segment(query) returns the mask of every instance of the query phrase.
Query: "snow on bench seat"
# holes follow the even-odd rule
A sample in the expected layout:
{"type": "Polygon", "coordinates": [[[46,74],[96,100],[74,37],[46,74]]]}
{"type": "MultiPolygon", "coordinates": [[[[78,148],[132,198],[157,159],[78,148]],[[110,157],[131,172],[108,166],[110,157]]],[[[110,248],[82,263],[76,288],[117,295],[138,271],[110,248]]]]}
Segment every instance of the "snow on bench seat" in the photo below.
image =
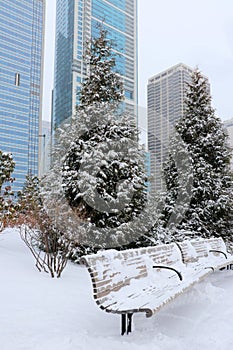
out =
{"type": "Polygon", "coordinates": [[[161,270],[158,272],[154,272],[154,276],[146,281],[144,280],[132,280],[130,285],[115,292],[113,291],[109,293],[107,298],[101,300],[100,307],[108,312],[119,313],[126,313],[145,312],[147,317],[151,317],[156,312],[164,305],[186,290],[188,288],[195,283],[212,272],[211,269],[207,270],[194,270],[190,269],[191,274],[187,273],[187,269],[179,268],[183,278],[181,282],[174,272],[161,270]]]}

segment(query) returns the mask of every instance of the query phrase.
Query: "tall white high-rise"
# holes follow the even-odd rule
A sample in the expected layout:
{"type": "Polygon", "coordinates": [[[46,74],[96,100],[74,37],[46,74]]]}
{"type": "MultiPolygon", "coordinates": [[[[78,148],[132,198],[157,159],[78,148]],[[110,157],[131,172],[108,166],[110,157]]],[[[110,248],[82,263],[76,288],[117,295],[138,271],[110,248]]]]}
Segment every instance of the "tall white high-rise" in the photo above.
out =
{"type": "Polygon", "coordinates": [[[82,82],[86,75],[86,69],[83,59],[84,50],[86,41],[91,37],[98,37],[98,24],[103,23],[103,27],[108,31],[108,38],[112,40],[114,44],[114,50],[116,54],[116,68],[123,78],[125,91],[125,109],[130,111],[136,114],[138,93],[137,78],[137,0],[57,0],[56,25],[55,71],[54,84],[53,107],[53,128],[58,127],[65,119],[70,117],[79,103],[79,97],[78,93],[82,82]]]}
{"type": "Polygon", "coordinates": [[[150,78],[148,82],[147,100],[148,106],[148,147],[150,154],[151,160],[150,164],[151,168],[151,192],[153,193],[162,189],[163,187],[162,171],[163,167],[163,163],[166,159],[168,151],[169,140],[173,132],[173,127],[175,123],[184,113],[184,102],[186,83],[190,81],[193,69],[182,63],[180,63],[150,78]]]}

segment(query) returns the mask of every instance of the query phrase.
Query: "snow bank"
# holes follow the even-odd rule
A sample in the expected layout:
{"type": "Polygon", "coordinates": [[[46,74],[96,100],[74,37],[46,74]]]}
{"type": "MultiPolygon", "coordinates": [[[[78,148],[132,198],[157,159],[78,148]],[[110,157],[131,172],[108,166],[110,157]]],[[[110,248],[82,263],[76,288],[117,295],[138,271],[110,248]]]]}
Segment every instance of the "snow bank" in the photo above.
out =
{"type": "Polygon", "coordinates": [[[115,350],[188,350],[202,350],[206,349],[221,350],[233,350],[232,318],[233,314],[233,303],[232,299],[233,291],[233,271],[217,272],[182,295],[165,307],[156,315],[147,320],[144,314],[134,314],[134,332],[128,336],[120,337],[120,316],[105,313],[98,308],[92,297],[91,282],[86,268],[69,263],[61,279],[51,279],[48,275],[38,272],[34,265],[34,260],[27,248],[21,240],[17,231],[9,228],[0,237],[0,277],[1,281],[0,296],[1,305],[0,320],[0,345],[1,350],[98,350],[110,349],[115,350]]]}

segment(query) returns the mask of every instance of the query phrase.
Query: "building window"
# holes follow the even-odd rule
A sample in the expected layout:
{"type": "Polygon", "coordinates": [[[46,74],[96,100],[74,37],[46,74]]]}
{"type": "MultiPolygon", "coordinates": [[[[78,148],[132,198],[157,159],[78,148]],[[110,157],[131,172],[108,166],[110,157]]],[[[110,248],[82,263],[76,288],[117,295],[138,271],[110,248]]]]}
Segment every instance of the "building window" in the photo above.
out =
{"type": "Polygon", "coordinates": [[[17,73],[15,75],[15,85],[18,86],[20,85],[20,75],[21,74],[17,73]]]}

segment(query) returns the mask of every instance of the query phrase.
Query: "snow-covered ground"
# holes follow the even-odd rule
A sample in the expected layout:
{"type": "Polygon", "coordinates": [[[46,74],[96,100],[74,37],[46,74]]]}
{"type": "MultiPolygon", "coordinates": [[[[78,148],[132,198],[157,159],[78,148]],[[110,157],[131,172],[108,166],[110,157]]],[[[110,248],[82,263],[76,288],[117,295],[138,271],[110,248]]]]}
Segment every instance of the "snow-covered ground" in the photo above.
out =
{"type": "Polygon", "coordinates": [[[213,274],[165,307],[156,315],[148,319],[142,314],[134,314],[134,331],[131,335],[120,336],[120,316],[105,313],[99,309],[92,298],[92,293],[89,275],[85,267],[69,263],[60,279],[51,279],[48,274],[38,272],[34,265],[34,261],[28,249],[21,240],[17,231],[12,229],[7,229],[0,236],[0,350],[7,350],[112,350],[207,350],[233,350],[233,334],[232,330],[233,316],[233,271],[224,271],[213,274]]]}

